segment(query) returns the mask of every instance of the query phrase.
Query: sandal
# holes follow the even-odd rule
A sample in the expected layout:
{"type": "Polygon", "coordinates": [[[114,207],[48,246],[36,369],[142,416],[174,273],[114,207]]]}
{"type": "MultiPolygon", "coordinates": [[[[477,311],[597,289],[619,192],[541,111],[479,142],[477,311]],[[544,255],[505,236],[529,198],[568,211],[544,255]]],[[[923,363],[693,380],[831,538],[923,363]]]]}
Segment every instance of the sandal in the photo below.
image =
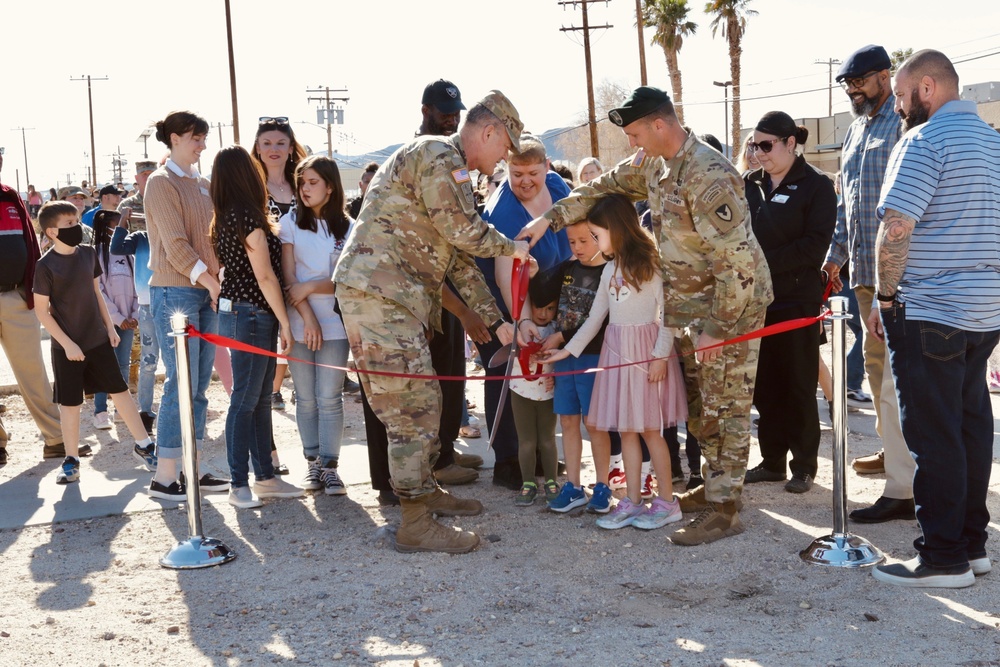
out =
{"type": "Polygon", "coordinates": [[[470,425],[465,425],[460,428],[459,432],[459,436],[463,438],[470,439],[474,439],[482,437],[481,431],[478,427],[470,425]]]}

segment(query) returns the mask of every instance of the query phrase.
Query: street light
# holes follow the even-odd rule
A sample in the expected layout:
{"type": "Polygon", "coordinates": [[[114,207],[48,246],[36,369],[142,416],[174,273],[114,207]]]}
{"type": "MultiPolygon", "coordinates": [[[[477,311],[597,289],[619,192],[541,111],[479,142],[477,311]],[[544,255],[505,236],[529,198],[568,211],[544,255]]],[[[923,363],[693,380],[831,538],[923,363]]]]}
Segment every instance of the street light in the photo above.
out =
{"type": "MultiPolygon", "coordinates": [[[[724,88],[724,130],[723,137],[730,136],[728,116],[729,107],[728,96],[728,88],[733,85],[732,81],[730,80],[725,82],[713,81],[713,85],[724,88]]],[[[733,146],[731,145],[732,137],[730,140],[725,142],[727,147],[727,157],[732,157],[733,146]]]]}
{"type": "Polygon", "coordinates": [[[148,127],[143,130],[139,136],[136,141],[142,141],[144,145],[144,159],[148,159],[147,142],[148,138],[153,135],[154,131],[152,127],[148,127]]]}

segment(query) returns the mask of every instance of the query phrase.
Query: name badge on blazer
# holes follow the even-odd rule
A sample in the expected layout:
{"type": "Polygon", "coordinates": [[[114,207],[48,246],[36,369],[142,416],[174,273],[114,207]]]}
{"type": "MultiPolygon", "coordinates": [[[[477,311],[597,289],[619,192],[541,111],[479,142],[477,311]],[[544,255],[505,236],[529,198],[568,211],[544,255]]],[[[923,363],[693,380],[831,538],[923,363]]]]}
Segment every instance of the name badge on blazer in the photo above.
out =
{"type": "Polygon", "coordinates": [[[770,201],[781,204],[785,203],[789,200],[789,196],[785,194],[775,194],[770,201]]]}

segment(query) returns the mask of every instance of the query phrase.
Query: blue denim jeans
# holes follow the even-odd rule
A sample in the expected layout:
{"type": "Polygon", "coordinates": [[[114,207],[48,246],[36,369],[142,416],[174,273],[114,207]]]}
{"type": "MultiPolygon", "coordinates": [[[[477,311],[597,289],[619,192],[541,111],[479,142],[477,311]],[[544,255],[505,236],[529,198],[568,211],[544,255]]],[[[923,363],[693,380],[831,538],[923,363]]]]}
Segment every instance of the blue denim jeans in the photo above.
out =
{"type": "Polygon", "coordinates": [[[916,462],[913,486],[916,515],[923,534],[913,542],[922,562],[933,567],[963,566],[971,559],[985,556],[989,514],[986,503],[992,462],[993,418],[986,378],[986,361],[1000,338],[1000,331],[974,332],[932,322],[905,319],[905,305],[897,304],[881,313],[899,405],[902,431],[908,447],[916,462]]]}
{"type": "MultiPolygon", "coordinates": [[[[165,371],[165,380],[156,427],[157,456],[161,458],[180,458],[182,453],[175,346],[170,319],[171,315],[180,311],[186,315],[190,324],[200,331],[208,333],[217,333],[218,316],[211,306],[211,300],[208,290],[194,287],[158,287],[151,288],[151,307],[165,371]]],[[[208,402],[206,392],[211,379],[215,350],[215,346],[201,339],[190,337],[188,341],[195,429],[197,440],[204,440],[207,417],[208,402]]]]}
{"type": "Polygon", "coordinates": [[[153,412],[154,393],[157,367],[159,356],[159,346],[155,323],[152,315],[150,305],[140,305],[138,311],[140,347],[138,393],[139,410],[145,412],[153,412]]]}
{"type": "Polygon", "coordinates": [[[846,356],[847,390],[858,390],[862,389],[865,374],[863,336],[863,323],[854,289],[849,287],[845,281],[843,290],[832,296],[839,296],[846,297],[848,301],[848,314],[852,315],[846,322],[854,337],[854,343],[846,356]]]}
{"type": "MultiPolygon", "coordinates": [[[[116,326],[115,329],[120,338],[120,342],[114,350],[123,378],[127,383],[129,379],[129,372],[134,330],[123,330],[116,326]]],[[[107,411],[107,404],[108,394],[105,392],[96,392],[94,397],[95,415],[107,411]]]]}
{"type": "MultiPolygon", "coordinates": [[[[228,463],[233,487],[248,487],[249,461],[252,465],[257,482],[274,477],[271,455],[271,389],[274,378],[276,363],[275,358],[253,353],[230,350],[233,375],[233,388],[225,426],[228,463]]],[[[219,312],[219,334],[270,351],[275,351],[278,328],[277,318],[268,311],[248,303],[234,301],[231,312],[219,312]]]]}
{"type": "MultiPolygon", "coordinates": [[[[319,457],[324,464],[331,460],[339,459],[344,427],[343,387],[345,371],[319,367],[304,363],[290,362],[289,367],[292,375],[296,396],[296,420],[305,457],[319,457]]],[[[313,363],[346,367],[350,346],[346,339],[324,340],[319,351],[313,352],[300,342],[294,344],[291,356],[313,363]]]]}

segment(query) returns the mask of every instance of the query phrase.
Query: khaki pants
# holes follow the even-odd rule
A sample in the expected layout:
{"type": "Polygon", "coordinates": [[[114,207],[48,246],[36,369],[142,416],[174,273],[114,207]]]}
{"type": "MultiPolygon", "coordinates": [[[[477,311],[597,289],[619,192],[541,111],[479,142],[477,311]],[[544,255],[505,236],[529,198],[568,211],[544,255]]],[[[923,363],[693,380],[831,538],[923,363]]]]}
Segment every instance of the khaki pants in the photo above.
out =
{"type": "MultiPolygon", "coordinates": [[[[877,418],[876,429],[882,440],[885,456],[886,483],[883,496],[895,499],[909,499],[913,497],[912,488],[915,462],[907,447],[901,430],[898,404],[892,372],[886,358],[886,347],[884,342],[870,335],[865,326],[864,335],[865,368],[868,376],[877,418]]],[[[875,295],[875,288],[866,286],[854,287],[862,319],[867,321],[875,295]]]]}
{"type": "Polygon", "coordinates": [[[22,295],[21,289],[0,293],[0,341],[26,405],[42,434],[45,444],[50,445],[63,443],[58,408],[52,401],[52,391],[43,360],[41,348],[41,328],[33,311],[28,309],[22,295]]]}

